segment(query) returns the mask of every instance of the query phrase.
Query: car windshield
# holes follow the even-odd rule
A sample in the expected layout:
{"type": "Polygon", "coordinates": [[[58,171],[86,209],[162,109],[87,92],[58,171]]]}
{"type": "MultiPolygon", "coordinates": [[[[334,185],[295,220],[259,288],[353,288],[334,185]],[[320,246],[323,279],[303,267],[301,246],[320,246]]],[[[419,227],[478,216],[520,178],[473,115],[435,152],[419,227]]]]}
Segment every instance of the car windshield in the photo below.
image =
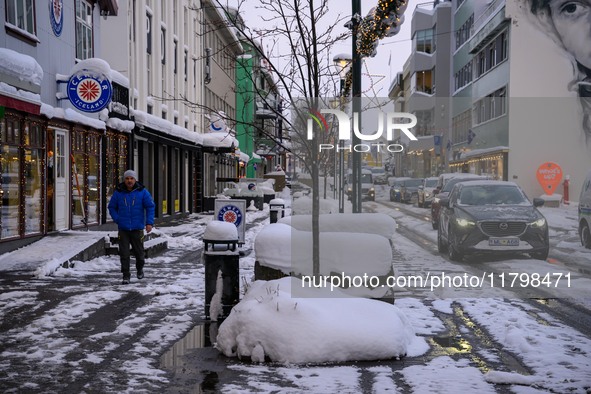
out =
{"type": "Polygon", "coordinates": [[[457,178],[453,178],[448,181],[441,191],[442,192],[447,192],[449,193],[457,183],[464,181],[470,180],[481,179],[479,178],[465,178],[459,177],[457,178]]]}
{"type": "Polygon", "coordinates": [[[382,168],[375,168],[371,170],[372,172],[373,173],[378,175],[386,173],[384,172],[386,171],[382,168]]]}
{"type": "Polygon", "coordinates": [[[422,179],[414,179],[410,180],[404,181],[404,186],[407,187],[417,187],[421,185],[422,185],[423,181],[422,179]]]}
{"type": "Polygon", "coordinates": [[[434,179],[429,179],[425,180],[425,187],[436,187],[437,185],[438,179],[436,178],[434,179]]]}
{"type": "Polygon", "coordinates": [[[511,185],[470,185],[462,188],[458,201],[458,204],[463,205],[521,205],[525,204],[529,205],[529,202],[518,187],[511,185]]]}
{"type": "Polygon", "coordinates": [[[362,174],[361,177],[361,183],[372,183],[372,175],[370,174],[362,174]]]}

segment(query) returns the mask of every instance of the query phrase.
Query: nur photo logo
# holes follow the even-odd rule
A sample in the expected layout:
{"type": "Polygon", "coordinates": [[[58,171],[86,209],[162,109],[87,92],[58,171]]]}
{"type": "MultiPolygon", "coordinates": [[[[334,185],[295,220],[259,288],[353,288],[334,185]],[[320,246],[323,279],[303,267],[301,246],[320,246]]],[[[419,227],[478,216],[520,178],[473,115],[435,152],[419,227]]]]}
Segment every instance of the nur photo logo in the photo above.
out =
{"type": "MultiPolygon", "coordinates": [[[[362,134],[359,128],[359,114],[354,112],[352,121],[353,125],[352,129],[356,137],[363,141],[375,141],[381,138],[385,131],[387,141],[392,141],[397,137],[394,130],[400,130],[409,140],[416,141],[417,139],[410,130],[417,124],[417,119],[415,115],[409,113],[395,112],[390,112],[383,114],[378,114],[378,125],[375,134],[362,134]],[[404,123],[400,120],[410,120],[404,123]]],[[[307,119],[307,140],[313,140],[314,136],[314,123],[318,124],[318,129],[326,131],[329,129],[328,124],[323,114],[331,114],[335,116],[338,122],[338,140],[352,140],[351,127],[351,122],[347,114],[343,111],[331,109],[322,109],[319,111],[310,110],[309,114],[310,118],[307,119]]],[[[342,147],[337,144],[319,144],[319,151],[336,149],[338,151],[343,150],[359,152],[368,152],[375,148],[379,152],[383,149],[393,153],[402,152],[404,149],[403,145],[395,143],[389,144],[378,142],[372,143],[361,143],[342,147]]]]}

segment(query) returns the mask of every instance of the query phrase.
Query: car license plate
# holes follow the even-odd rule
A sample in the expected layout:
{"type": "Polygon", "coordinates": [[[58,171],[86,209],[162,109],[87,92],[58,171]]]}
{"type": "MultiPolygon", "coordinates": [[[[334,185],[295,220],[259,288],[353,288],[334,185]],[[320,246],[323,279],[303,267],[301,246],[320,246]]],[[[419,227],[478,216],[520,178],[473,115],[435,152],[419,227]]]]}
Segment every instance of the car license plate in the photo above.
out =
{"type": "Polygon", "coordinates": [[[519,238],[495,238],[491,237],[490,239],[489,237],[489,246],[519,246],[519,238]]]}

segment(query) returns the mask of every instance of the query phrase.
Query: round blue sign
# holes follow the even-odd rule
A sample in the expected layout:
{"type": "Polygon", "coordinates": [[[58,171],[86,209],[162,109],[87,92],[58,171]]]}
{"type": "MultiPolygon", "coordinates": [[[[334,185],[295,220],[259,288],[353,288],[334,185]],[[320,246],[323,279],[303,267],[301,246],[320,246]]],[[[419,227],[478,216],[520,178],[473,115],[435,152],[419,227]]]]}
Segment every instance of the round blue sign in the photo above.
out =
{"type": "Polygon", "coordinates": [[[226,205],[221,208],[218,214],[218,220],[227,222],[235,224],[237,228],[241,224],[243,214],[239,208],[233,205],[226,205]]]}
{"type": "Polygon", "coordinates": [[[63,0],[49,0],[49,9],[50,21],[54,34],[59,37],[61,35],[63,28],[63,0]]]}
{"type": "Polygon", "coordinates": [[[73,75],[70,79],[67,86],[67,94],[70,101],[78,110],[85,112],[96,112],[100,111],[108,105],[111,99],[112,93],[112,87],[110,82],[107,78],[100,79],[87,75],[73,75]]]}

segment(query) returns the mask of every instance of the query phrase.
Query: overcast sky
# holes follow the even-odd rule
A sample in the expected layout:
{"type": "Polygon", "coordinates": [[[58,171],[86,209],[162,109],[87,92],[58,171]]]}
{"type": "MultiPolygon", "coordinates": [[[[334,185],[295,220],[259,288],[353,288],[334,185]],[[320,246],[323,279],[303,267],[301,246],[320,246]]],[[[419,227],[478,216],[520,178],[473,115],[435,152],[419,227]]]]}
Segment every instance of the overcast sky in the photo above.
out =
{"type": "MultiPolygon", "coordinates": [[[[411,24],[412,14],[417,4],[425,4],[425,0],[410,0],[405,13],[405,20],[401,27],[401,31],[395,36],[386,38],[380,41],[377,55],[373,58],[366,58],[362,71],[365,75],[362,84],[363,94],[372,97],[386,97],[391,80],[395,77],[397,72],[401,72],[404,64],[411,51],[411,24]]],[[[260,16],[260,10],[256,9],[257,0],[246,0],[239,9],[246,23],[251,29],[264,23],[260,16]]],[[[329,0],[329,12],[334,14],[334,19],[340,15],[347,20],[351,17],[351,1],[329,0]]],[[[345,43],[335,46],[330,56],[345,53],[351,53],[351,39],[345,43]]],[[[361,0],[362,17],[366,16],[370,9],[378,4],[378,0],[361,0]]],[[[231,6],[236,6],[240,0],[219,0],[222,4],[226,2],[231,6]]]]}

